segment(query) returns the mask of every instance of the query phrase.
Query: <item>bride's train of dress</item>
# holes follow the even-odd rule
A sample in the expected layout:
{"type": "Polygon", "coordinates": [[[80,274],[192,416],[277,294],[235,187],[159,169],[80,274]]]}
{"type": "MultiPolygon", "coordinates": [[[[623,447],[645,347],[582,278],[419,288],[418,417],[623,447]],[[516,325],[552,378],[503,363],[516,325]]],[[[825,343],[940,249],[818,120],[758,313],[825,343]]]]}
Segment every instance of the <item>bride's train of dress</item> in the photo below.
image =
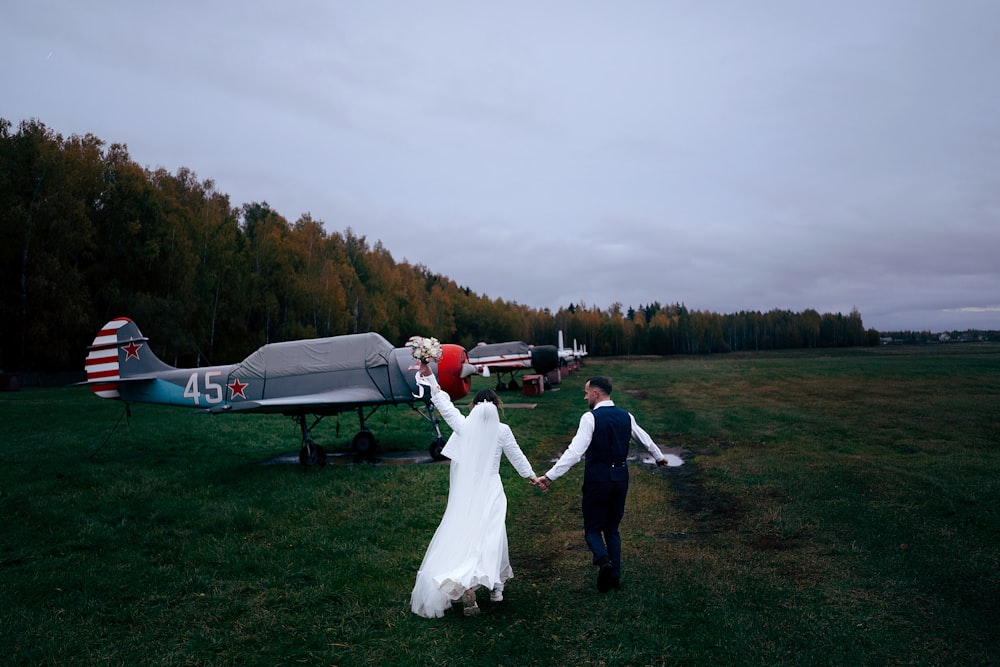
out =
{"type": "MultiPolygon", "coordinates": [[[[427,618],[441,617],[454,601],[459,600],[465,592],[482,586],[490,590],[513,576],[509,562],[507,537],[505,525],[507,503],[499,474],[489,476],[488,488],[479,490],[478,499],[463,498],[461,493],[452,495],[440,524],[431,541],[417,575],[415,585],[411,595],[411,608],[414,613],[427,618]]],[[[453,461],[452,466],[457,468],[460,464],[453,461]]],[[[459,471],[452,469],[452,475],[459,471]]]]}

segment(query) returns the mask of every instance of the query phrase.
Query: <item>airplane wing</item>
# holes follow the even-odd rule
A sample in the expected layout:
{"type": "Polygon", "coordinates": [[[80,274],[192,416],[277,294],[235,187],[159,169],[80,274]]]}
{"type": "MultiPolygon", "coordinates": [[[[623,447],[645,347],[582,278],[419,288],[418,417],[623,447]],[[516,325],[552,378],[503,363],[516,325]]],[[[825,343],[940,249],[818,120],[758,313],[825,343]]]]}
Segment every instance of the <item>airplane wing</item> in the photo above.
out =
{"type": "Polygon", "coordinates": [[[295,413],[334,414],[364,405],[386,404],[391,402],[379,391],[373,387],[345,387],[312,394],[288,396],[241,401],[212,407],[202,411],[215,414],[233,412],[260,413],[295,413]]]}

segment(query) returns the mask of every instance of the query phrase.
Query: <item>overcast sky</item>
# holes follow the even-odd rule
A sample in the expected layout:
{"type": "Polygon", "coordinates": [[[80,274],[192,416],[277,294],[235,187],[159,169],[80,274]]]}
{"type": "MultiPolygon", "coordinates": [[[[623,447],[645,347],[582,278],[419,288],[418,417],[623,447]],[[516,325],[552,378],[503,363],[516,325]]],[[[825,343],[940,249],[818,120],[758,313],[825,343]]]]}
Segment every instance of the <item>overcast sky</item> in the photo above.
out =
{"type": "Polygon", "coordinates": [[[62,136],[91,133],[108,143],[124,143],[137,164],[174,171],[185,166],[230,196],[233,206],[264,201],[291,222],[307,212],[333,232],[349,228],[372,244],[380,240],[397,261],[419,263],[479,293],[539,308],[684,303],[691,309],[719,312],[779,309],[861,313],[866,327],[887,330],[1000,329],[1000,3],[995,0],[771,0],[571,2],[188,1],[10,0],[0,14],[0,116],[15,123],[34,117],[62,136]]]}

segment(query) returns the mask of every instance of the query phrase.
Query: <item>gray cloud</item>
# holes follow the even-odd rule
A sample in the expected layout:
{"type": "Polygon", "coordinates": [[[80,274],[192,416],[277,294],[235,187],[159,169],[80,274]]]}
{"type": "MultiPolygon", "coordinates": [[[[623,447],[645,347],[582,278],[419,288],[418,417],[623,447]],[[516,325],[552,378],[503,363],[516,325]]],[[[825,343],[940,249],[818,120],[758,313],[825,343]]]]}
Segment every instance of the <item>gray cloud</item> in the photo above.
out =
{"type": "Polygon", "coordinates": [[[473,290],[536,307],[684,302],[689,308],[722,312],[777,309],[862,312],[866,326],[884,329],[1000,328],[1000,94],[994,84],[1000,47],[1000,4],[976,0],[955,4],[932,0],[828,3],[677,3],[515,2],[482,7],[459,3],[243,3],[79,3],[53,0],[14,3],[0,28],[2,116],[15,121],[34,116],[62,134],[89,133],[127,145],[134,160],[149,167],[190,168],[240,203],[265,200],[291,220],[308,211],[334,232],[349,227],[372,242],[379,239],[396,258],[423,264],[473,290]]]}

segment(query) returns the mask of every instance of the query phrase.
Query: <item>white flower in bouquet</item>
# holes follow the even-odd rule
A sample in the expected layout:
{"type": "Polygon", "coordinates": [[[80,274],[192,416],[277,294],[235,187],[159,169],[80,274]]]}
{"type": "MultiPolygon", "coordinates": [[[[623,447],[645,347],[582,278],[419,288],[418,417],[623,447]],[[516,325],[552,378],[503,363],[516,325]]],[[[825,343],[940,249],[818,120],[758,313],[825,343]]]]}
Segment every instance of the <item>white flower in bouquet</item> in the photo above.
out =
{"type": "Polygon", "coordinates": [[[414,336],[408,341],[407,346],[411,348],[411,352],[413,357],[423,363],[429,363],[439,361],[443,355],[440,342],[435,337],[426,337],[414,336]]]}

